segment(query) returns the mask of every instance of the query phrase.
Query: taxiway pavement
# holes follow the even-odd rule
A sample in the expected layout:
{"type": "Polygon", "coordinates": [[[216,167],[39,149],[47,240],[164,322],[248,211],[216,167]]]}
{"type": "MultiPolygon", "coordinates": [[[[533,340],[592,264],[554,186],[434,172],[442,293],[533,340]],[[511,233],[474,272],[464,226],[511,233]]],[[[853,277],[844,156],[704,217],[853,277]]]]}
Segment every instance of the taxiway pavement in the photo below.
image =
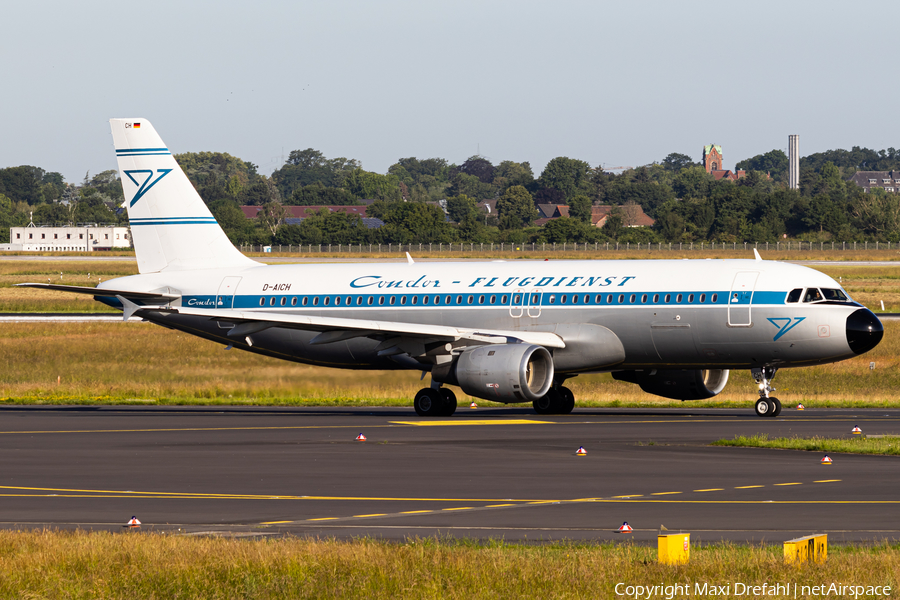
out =
{"type": "Polygon", "coordinates": [[[653,542],[659,529],[691,532],[693,541],[780,541],[815,532],[828,532],[831,542],[900,539],[900,457],[832,454],[833,465],[820,465],[821,453],[709,446],[710,441],[742,434],[848,437],[856,424],[867,434],[900,434],[900,410],[785,410],[778,419],[762,419],[747,410],[681,409],[662,410],[578,409],[568,416],[538,416],[526,408],[460,408],[452,418],[423,419],[407,408],[249,408],[128,406],[124,407],[4,407],[0,412],[0,528],[47,527],[118,530],[134,514],[144,523],[143,529],[245,535],[371,536],[385,538],[445,536],[515,540],[622,539],[614,530],[628,520],[637,542],[653,542]],[[574,455],[580,445],[588,455],[574,455]]]}

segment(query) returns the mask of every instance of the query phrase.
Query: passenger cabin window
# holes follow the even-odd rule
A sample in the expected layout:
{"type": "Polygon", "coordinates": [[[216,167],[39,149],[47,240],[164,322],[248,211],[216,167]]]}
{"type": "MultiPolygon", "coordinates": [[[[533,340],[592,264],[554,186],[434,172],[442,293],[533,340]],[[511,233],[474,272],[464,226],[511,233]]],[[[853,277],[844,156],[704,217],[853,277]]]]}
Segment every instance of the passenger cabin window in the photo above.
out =
{"type": "Polygon", "coordinates": [[[788,294],[787,299],[787,303],[794,303],[799,302],[802,294],[802,288],[798,288],[793,290],[788,294]]]}
{"type": "Polygon", "coordinates": [[[808,288],[803,298],[803,302],[815,302],[820,301],[824,299],[820,291],[816,288],[808,288]]]}

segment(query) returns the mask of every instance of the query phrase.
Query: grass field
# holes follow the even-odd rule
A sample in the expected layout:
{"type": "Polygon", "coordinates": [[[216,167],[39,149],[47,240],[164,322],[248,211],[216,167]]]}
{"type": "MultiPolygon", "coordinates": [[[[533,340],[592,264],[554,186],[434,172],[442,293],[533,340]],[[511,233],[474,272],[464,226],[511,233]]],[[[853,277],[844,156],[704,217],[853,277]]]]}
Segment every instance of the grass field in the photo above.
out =
{"type": "MultiPolygon", "coordinates": [[[[38,403],[114,403],[148,401],[162,403],[334,405],[409,405],[422,384],[416,371],[349,371],[296,364],[236,350],[224,351],[221,345],[147,323],[6,323],[0,330],[0,401],[38,403]]],[[[862,356],[829,365],[779,371],[773,383],[785,408],[803,402],[808,409],[830,406],[900,406],[900,323],[887,322],[885,339],[874,350],[862,356]]],[[[685,406],[682,402],[659,399],[643,393],[637,386],[613,380],[609,374],[579,376],[566,382],[578,398],[578,406],[685,406]]],[[[690,406],[752,406],[757,390],[748,371],[732,371],[726,391],[710,401],[693,402],[690,406]]],[[[470,401],[459,391],[460,403],[470,401]]],[[[479,406],[493,404],[479,400],[479,406]]]]}
{"type": "MultiPolygon", "coordinates": [[[[618,583],[623,594],[627,586],[663,586],[653,598],[666,598],[665,586],[689,585],[689,594],[673,594],[668,597],[696,596],[697,584],[729,585],[733,598],[737,583],[747,586],[797,584],[798,597],[814,597],[802,587],[826,585],[863,586],[861,597],[878,597],[864,592],[866,586],[892,586],[888,595],[896,595],[900,574],[900,548],[883,544],[870,548],[830,545],[826,564],[789,565],[784,562],[781,547],[716,544],[691,548],[690,563],[677,566],[658,565],[655,549],[625,543],[601,545],[581,544],[517,545],[498,542],[484,544],[426,539],[397,544],[364,539],[349,542],[287,538],[258,540],[203,538],[137,533],[120,534],[0,531],[0,598],[469,598],[615,598],[618,583]]],[[[760,597],[745,592],[742,597],[760,597]]],[[[855,597],[846,593],[834,597],[855,597]]]]}
{"type": "Polygon", "coordinates": [[[764,434],[752,436],[737,436],[732,439],[724,439],[715,441],[710,445],[721,446],[752,447],[790,449],[823,452],[862,454],[900,455],[900,433],[888,437],[868,438],[862,434],[855,435],[848,432],[847,438],[822,438],[818,437],[808,438],[770,438],[764,434]]]}

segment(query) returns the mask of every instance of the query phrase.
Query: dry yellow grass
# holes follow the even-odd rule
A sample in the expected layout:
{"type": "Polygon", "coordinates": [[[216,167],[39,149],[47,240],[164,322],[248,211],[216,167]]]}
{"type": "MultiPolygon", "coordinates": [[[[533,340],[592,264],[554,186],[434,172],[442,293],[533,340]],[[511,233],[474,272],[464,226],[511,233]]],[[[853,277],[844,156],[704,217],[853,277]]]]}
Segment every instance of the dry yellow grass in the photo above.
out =
{"type": "Polygon", "coordinates": [[[286,538],[266,540],[194,538],[167,535],[0,531],[0,598],[372,598],[616,598],[616,586],[664,586],[653,598],[667,598],[665,586],[689,585],[689,594],[677,593],[668,597],[696,597],[696,584],[729,585],[733,595],[736,583],[749,586],[796,584],[799,588],[831,584],[863,586],[861,597],[876,597],[865,593],[866,586],[890,586],[894,596],[900,579],[900,549],[885,545],[867,548],[831,546],[826,564],[785,565],[780,546],[742,546],[723,544],[692,548],[690,562],[677,566],[658,565],[655,549],[627,544],[560,544],[524,545],[426,540],[413,540],[399,544],[369,540],[343,541],[286,538]]]}
{"type": "MultiPolygon", "coordinates": [[[[116,402],[132,399],[148,399],[169,403],[195,402],[218,403],[408,405],[422,384],[416,371],[349,371],[297,364],[235,350],[225,352],[222,345],[146,323],[110,323],[9,323],[0,328],[0,397],[9,402],[116,402]]],[[[900,323],[887,322],[885,340],[869,354],[831,365],[781,370],[774,381],[778,396],[786,406],[800,402],[811,406],[900,404],[900,323]],[[869,370],[869,362],[876,362],[875,370],[869,370]]],[[[682,406],[679,402],[651,397],[632,384],[614,381],[609,374],[580,376],[567,382],[581,406],[597,405],[682,406]]],[[[716,398],[691,405],[748,405],[755,400],[755,385],[747,371],[732,372],[728,387],[716,398]]],[[[470,401],[460,392],[460,402],[470,401]]]]}

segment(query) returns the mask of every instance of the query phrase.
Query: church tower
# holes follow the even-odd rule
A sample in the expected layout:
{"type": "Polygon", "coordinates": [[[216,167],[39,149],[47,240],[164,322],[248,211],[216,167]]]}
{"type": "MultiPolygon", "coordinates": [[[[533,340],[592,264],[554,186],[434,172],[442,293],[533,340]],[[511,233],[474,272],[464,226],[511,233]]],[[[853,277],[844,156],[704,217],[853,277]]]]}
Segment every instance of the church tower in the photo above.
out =
{"type": "Polygon", "coordinates": [[[705,168],[708,173],[715,171],[725,170],[723,166],[722,149],[720,145],[705,145],[703,151],[703,163],[705,168]]]}

